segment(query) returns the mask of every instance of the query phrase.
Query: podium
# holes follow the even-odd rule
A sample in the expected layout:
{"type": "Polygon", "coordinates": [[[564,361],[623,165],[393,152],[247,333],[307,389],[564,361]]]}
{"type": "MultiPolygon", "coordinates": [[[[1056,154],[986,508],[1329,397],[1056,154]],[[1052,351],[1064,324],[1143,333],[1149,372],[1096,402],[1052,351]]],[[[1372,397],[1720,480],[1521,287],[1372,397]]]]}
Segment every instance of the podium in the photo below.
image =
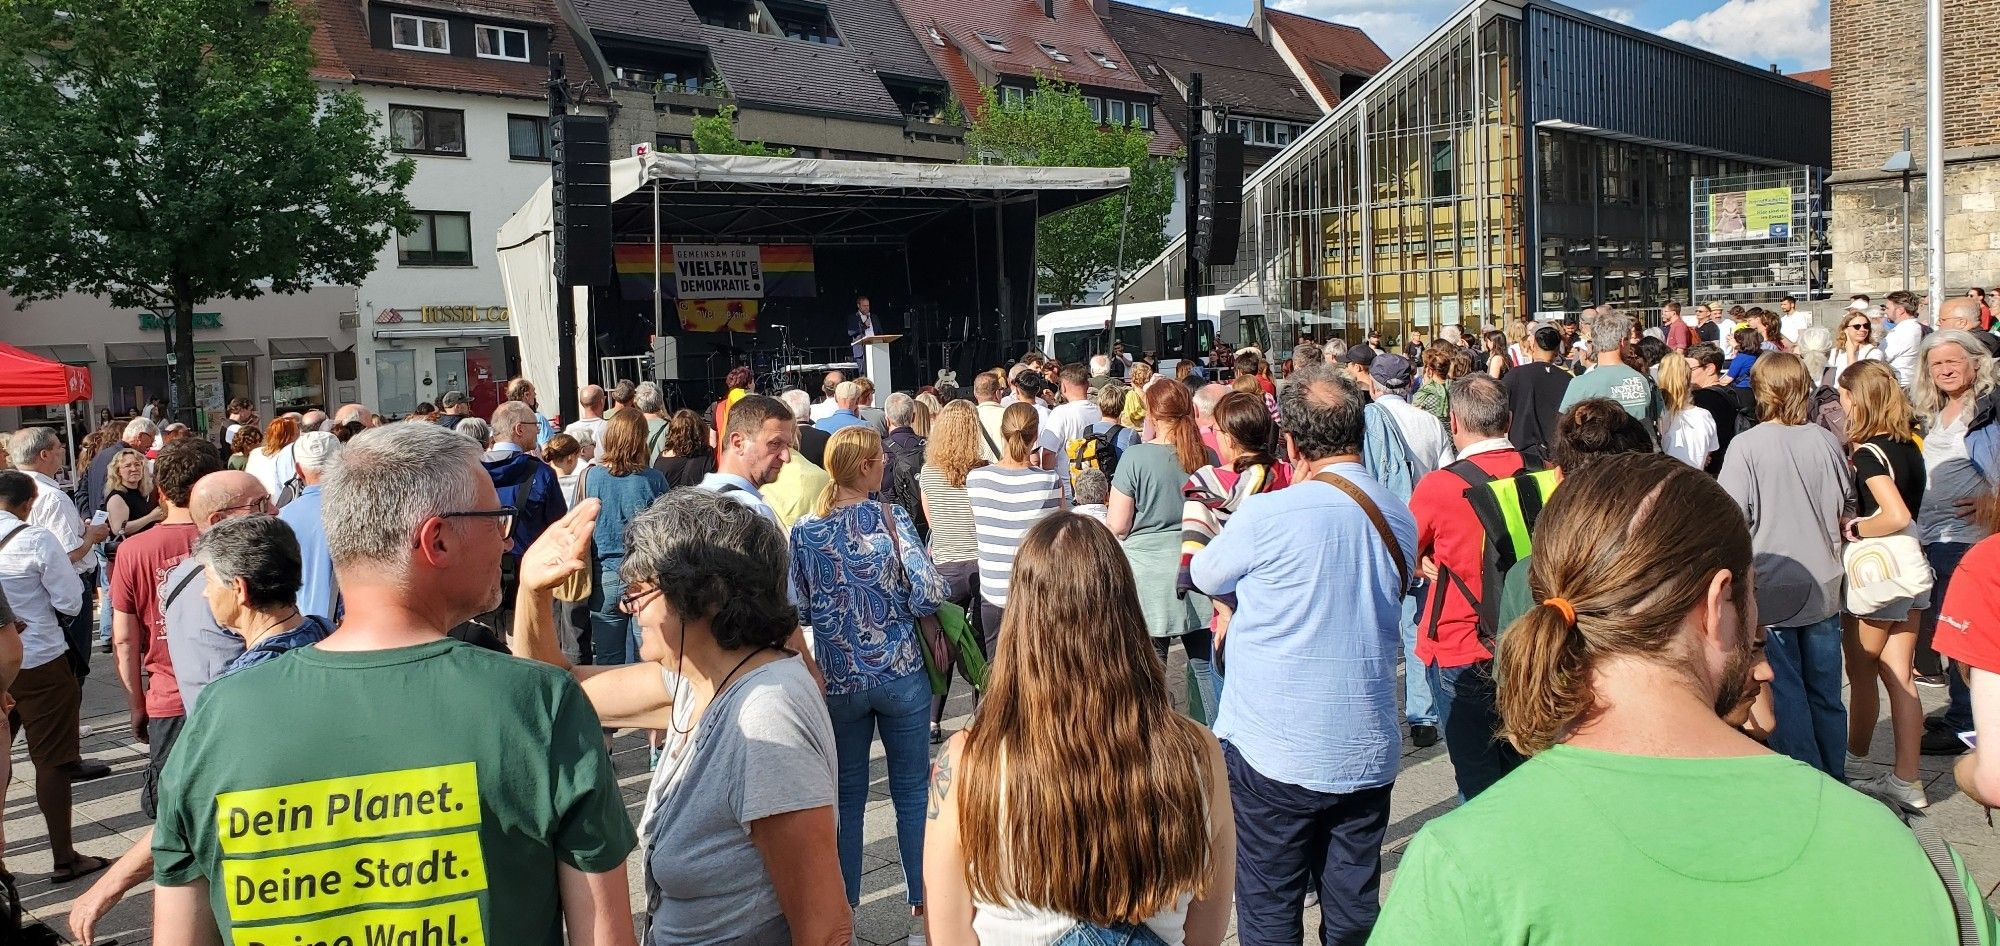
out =
{"type": "Polygon", "coordinates": [[[871,334],[856,340],[855,344],[864,347],[864,359],[861,368],[865,376],[874,382],[876,389],[873,407],[881,407],[894,389],[891,379],[889,344],[901,339],[901,334],[871,334]]]}

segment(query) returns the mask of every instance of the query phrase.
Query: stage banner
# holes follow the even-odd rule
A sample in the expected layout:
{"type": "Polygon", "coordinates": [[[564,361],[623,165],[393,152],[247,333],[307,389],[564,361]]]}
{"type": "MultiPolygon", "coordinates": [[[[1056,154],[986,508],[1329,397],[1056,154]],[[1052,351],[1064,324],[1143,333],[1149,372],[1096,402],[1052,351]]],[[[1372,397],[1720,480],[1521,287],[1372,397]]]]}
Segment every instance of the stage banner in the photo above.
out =
{"type": "MultiPolygon", "coordinates": [[[[813,248],[809,245],[739,245],[677,244],[661,246],[659,263],[665,298],[679,300],[710,299],[810,299],[816,295],[813,248]]],[[[622,243],[614,247],[622,297],[634,301],[648,300],[652,297],[653,249],[651,244],[622,243]]]]}
{"type": "Polygon", "coordinates": [[[757,300],[730,299],[724,300],[695,299],[681,299],[676,302],[676,310],[684,332],[719,332],[728,331],[753,333],[758,330],[757,319],[759,304],[757,300]]]}
{"type": "Polygon", "coordinates": [[[1714,242],[1754,241],[1789,238],[1793,211],[1793,194],[1791,189],[1781,187],[1722,192],[1710,194],[1709,241],[1714,242]]]}

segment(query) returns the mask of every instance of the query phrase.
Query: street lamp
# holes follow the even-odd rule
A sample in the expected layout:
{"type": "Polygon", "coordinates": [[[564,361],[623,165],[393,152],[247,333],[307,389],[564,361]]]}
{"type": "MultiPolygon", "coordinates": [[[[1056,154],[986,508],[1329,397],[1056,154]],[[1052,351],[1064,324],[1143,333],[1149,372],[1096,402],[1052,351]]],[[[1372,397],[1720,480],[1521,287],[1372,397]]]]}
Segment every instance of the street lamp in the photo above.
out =
{"type": "Polygon", "coordinates": [[[1907,125],[1903,130],[1902,148],[1885,162],[1880,170],[1890,173],[1900,173],[1902,189],[1903,247],[1902,253],[1903,291],[1909,291],[1911,284],[1911,259],[1912,237],[1911,214],[1911,173],[1913,166],[1912,143],[1912,130],[1907,125]]]}

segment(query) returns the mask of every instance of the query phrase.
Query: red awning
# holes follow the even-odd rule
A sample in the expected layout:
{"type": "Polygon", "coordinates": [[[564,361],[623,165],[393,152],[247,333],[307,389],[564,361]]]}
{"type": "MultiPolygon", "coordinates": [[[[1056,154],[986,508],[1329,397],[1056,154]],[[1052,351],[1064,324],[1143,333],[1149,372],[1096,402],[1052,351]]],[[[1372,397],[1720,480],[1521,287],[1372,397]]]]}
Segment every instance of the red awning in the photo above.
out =
{"type": "Polygon", "coordinates": [[[87,367],[71,366],[40,357],[8,344],[0,342],[0,407],[42,406],[59,405],[75,400],[89,400],[92,395],[91,373],[87,367]]]}

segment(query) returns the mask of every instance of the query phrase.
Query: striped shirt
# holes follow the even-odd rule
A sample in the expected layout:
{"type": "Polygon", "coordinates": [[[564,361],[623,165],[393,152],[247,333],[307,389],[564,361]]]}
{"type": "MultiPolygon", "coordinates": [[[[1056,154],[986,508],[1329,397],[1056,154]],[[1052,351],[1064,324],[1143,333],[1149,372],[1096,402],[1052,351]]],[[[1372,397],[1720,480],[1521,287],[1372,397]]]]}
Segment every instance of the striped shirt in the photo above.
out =
{"type": "Polygon", "coordinates": [[[974,519],[981,594],[985,601],[997,607],[1005,607],[1014,559],[1026,533],[1041,519],[1062,507],[1061,481],[1056,473],[1029,468],[1015,469],[987,466],[969,472],[965,489],[974,519]]]}
{"type": "Polygon", "coordinates": [[[931,531],[930,544],[933,563],[971,562],[978,557],[972,513],[965,487],[952,487],[943,471],[931,466],[924,466],[917,477],[925,505],[928,525],[931,531]]]}

